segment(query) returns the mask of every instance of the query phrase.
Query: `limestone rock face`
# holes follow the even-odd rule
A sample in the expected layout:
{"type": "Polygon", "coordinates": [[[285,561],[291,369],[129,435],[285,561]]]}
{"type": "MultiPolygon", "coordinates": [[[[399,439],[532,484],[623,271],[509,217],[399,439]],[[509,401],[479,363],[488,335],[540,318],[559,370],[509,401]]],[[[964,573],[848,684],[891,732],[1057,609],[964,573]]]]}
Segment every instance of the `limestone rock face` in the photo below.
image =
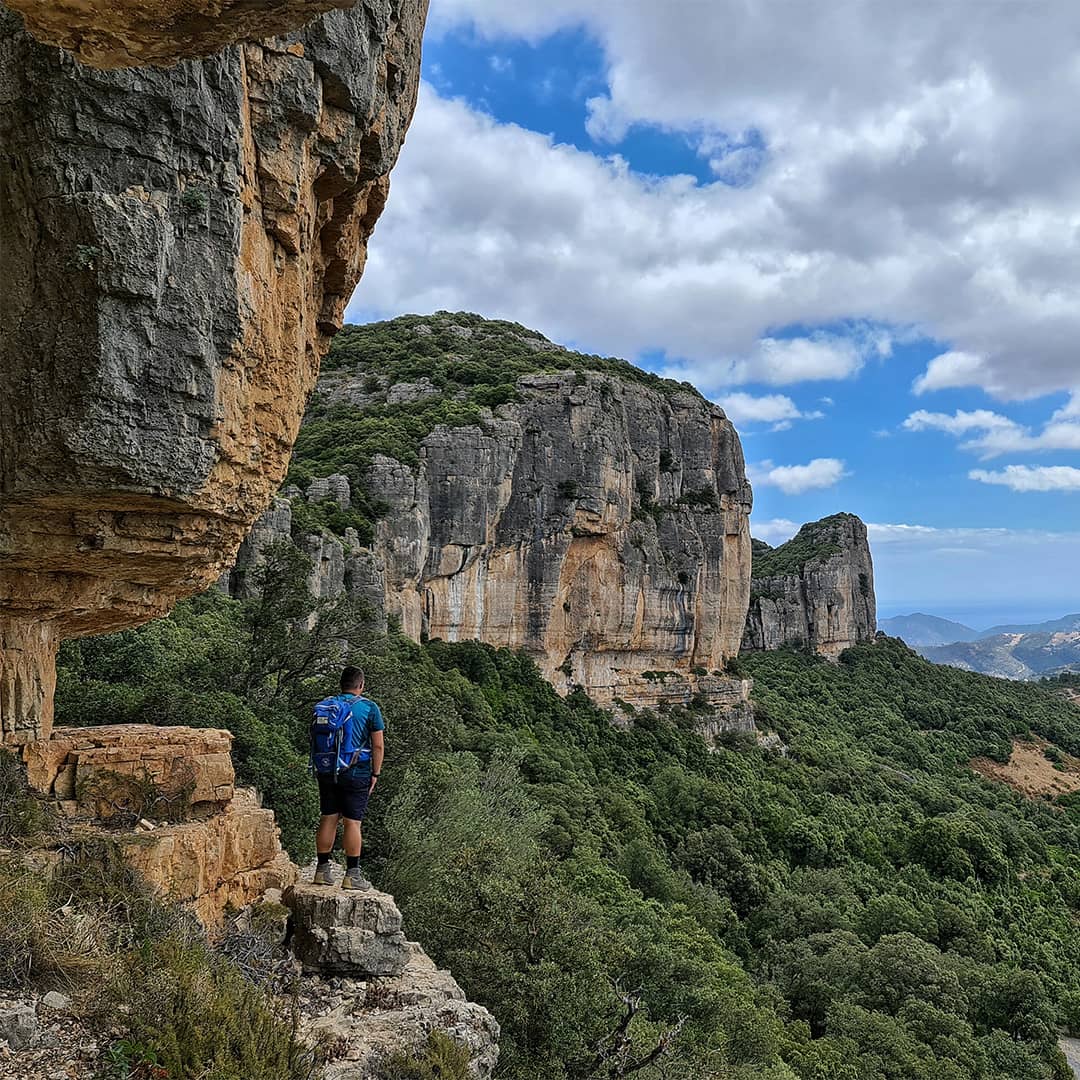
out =
{"type": "Polygon", "coordinates": [[[297,869],[281,848],[274,812],[261,806],[254,790],[241,788],[222,810],[202,820],[160,825],[150,831],[126,833],[116,838],[125,860],[161,893],[192,908],[204,924],[212,928],[219,924],[226,910],[242,908],[264,894],[269,889],[284,889],[296,880],[297,869]]]}
{"type": "MultiPolygon", "coordinates": [[[[305,540],[314,564],[312,588],[317,595],[336,595],[343,588],[370,600],[413,637],[472,640],[529,651],[560,692],[581,684],[601,705],[621,701],[636,707],[687,703],[697,697],[729,707],[745,706],[749,684],[723,677],[724,662],[738,653],[749,596],[751,495],[738,436],[722,410],[686,389],[660,390],[608,374],[570,372],[524,376],[516,384],[522,400],[490,410],[479,426],[438,427],[421,442],[418,468],[378,454],[365,477],[369,496],[387,506],[371,549],[325,536],[305,540]]],[[[267,544],[290,533],[280,504],[261,520],[228,584],[235,592],[267,544]]],[[[348,403],[371,398],[360,380],[329,373],[320,384],[321,398],[348,403]]],[[[331,497],[348,506],[348,480],[340,475],[313,482],[308,500],[331,497]]],[[[431,388],[417,382],[383,389],[386,401],[429,397],[431,388]]]]}
{"type": "Polygon", "coordinates": [[[115,630],[154,617],[216,578],[279,485],[322,354],[364,266],[367,241],[387,197],[388,179],[415,104],[426,0],[373,0],[323,16],[295,35],[225,49],[206,60],[116,72],[97,71],[31,38],[16,15],[0,6],[0,465],[0,727],[3,742],[21,743],[47,735],[51,722],[55,649],[64,636],[115,630]]]}
{"type": "Polygon", "coordinates": [[[431,1030],[441,1030],[469,1051],[470,1074],[478,1080],[488,1080],[494,1073],[499,1053],[499,1025],[484,1007],[469,1001],[448,970],[439,970],[418,945],[409,942],[409,959],[400,975],[364,985],[343,979],[341,999],[331,1010],[313,1020],[306,1030],[320,1046],[333,1048],[323,1074],[326,1080],[381,1080],[385,1073],[381,1066],[386,1057],[403,1050],[422,1048],[431,1030]]]}
{"type": "Polygon", "coordinates": [[[270,888],[283,888],[294,882],[297,871],[281,847],[273,811],[262,807],[253,789],[236,788],[230,751],[233,736],[226,730],[123,724],[96,727],[55,729],[51,739],[32,742],[22,748],[30,785],[56,799],[60,808],[83,834],[105,826],[126,861],[160,892],[191,907],[208,927],[218,925],[226,908],[241,908],[270,888]]]}
{"type": "Polygon", "coordinates": [[[207,803],[215,809],[233,799],[235,775],[230,753],[233,736],[226,730],[180,727],[159,727],[143,724],[121,724],[92,727],[55,728],[50,738],[25,745],[23,753],[31,786],[64,802],[75,802],[70,811],[97,814],[95,789],[110,776],[138,779],[152,784],[164,797],[182,796],[188,810],[197,810],[207,803]]]}
{"type": "Polygon", "coordinates": [[[646,672],[668,671],[687,679],[719,669],[737,652],[748,598],[750,492],[738,437],[721,410],[688,391],[663,392],[602,373],[525,376],[517,382],[522,401],[503,406],[479,427],[439,427],[423,441],[416,471],[390,458],[377,457],[368,479],[371,491],[391,507],[377,525],[376,550],[384,567],[385,607],[411,636],[471,640],[528,650],[558,689],[580,684],[600,703],[656,704],[659,684],[644,678],[646,672]]]}
{"type": "Polygon", "coordinates": [[[27,30],[39,41],[66,49],[84,63],[101,68],[121,68],[154,64],[170,64],[180,60],[205,56],[240,42],[258,40],[291,32],[329,10],[350,7],[352,0],[205,0],[120,0],[8,0],[10,8],[23,16],[27,30]]]}
{"type": "Polygon", "coordinates": [[[743,651],[772,650],[786,645],[808,648],[832,660],[847,648],[874,638],[876,631],[876,608],[871,554],[865,524],[853,514],[838,514],[802,527],[796,537],[775,549],[755,540],[754,566],[750,605],[743,642],[743,651]]]}

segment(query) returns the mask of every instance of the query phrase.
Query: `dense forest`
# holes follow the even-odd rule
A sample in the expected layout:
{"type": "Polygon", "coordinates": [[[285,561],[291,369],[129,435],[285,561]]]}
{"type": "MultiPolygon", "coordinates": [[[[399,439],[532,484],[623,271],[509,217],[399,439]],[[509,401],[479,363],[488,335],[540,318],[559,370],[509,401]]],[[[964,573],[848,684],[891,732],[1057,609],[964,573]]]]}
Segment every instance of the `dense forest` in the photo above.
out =
{"type": "Polygon", "coordinates": [[[1013,737],[1036,734],[1067,753],[1080,753],[1080,712],[1053,687],[1009,683],[929,664],[890,638],[851,650],[837,666],[794,651],[760,654],[740,661],[754,679],[758,725],[782,736],[784,752],[763,749],[745,735],[710,749],[696,732],[693,711],[637,712],[624,730],[579,692],[560,699],[526,656],[471,643],[415,642],[377,632],[352,600],[315,600],[307,593],[305,556],[284,544],[269,552],[259,597],[237,602],[214,589],[144,628],[63,646],[57,700],[59,723],[167,722],[231,728],[241,777],[262,787],[296,859],[308,857],[317,807],[304,752],[310,703],[329,689],[344,656],[363,665],[388,723],[388,758],[367,825],[366,870],[403,906],[409,930],[503,1025],[501,1078],[555,1080],[601,1077],[845,1080],[1059,1080],[1069,1075],[1054,1046],[1060,1030],[1079,1030],[1080,806],[1069,798],[1027,799],[974,773],[968,763],[980,754],[1006,760],[1013,737]]]}

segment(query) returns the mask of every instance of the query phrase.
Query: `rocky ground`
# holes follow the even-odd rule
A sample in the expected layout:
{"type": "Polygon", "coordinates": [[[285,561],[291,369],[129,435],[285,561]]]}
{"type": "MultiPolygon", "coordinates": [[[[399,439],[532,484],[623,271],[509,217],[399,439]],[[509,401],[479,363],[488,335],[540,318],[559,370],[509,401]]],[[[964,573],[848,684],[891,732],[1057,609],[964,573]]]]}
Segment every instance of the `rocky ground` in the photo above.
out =
{"type": "Polygon", "coordinates": [[[73,1014],[70,1001],[65,995],[53,991],[43,995],[0,992],[0,1074],[7,1080],[89,1080],[98,1073],[103,1052],[103,1042],[111,1037],[109,1033],[95,1033],[73,1014]]]}

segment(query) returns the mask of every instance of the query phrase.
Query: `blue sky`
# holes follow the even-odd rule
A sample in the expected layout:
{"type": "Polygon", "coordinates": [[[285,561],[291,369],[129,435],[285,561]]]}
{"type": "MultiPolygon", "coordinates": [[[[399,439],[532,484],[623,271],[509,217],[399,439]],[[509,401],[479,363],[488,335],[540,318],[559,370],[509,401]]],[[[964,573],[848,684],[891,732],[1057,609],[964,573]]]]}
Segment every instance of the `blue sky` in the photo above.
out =
{"type": "Polygon", "coordinates": [[[868,0],[861,19],[816,21],[810,7],[776,24],[776,4],[673,1],[667,16],[639,0],[608,6],[556,0],[533,12],[483,0],[434,0],[418,112],[372,245],[368,271],[347,315],[355,321],[441,307],[521,321],[572,347],[619,356],[695,384],[726,408],[739,428],[755,492],[754,534],[779,543],[802,522],[845,509],[870,522],[881,614],[921,609],[982,625],[1055,616],[1080,609],[1080,582],[1074,569],[1080,536],[1080,285],[1074,244],[1080,229],[1080,162],[1066,133],[1079,87],[1071,51],[1042,50],[1041,63],[1024,66],[1029,32],[1044,43],[1050,22],[1073,39],[1080,25],[1070,6],[1050,7],[1040,24],[988,15],[976,34],[957,12],[922,11],[897,25],[893,4],[868,0]],[[912,38],[900,67],[891,48],[905,33],[912,38]],[[1034,125],[1041,134],[1036,144],[1018,134],[1034,125]]]}

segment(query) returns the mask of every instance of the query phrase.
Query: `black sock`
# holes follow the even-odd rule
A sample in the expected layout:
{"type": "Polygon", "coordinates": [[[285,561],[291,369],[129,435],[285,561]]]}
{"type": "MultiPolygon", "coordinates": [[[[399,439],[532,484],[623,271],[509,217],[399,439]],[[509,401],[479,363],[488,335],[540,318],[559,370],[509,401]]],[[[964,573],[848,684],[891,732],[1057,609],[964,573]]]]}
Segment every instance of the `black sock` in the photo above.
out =
{"type": "Polygon", "coordinates": [[[318,867],[322,867],[329,864],[331,862],[332,852],[325,852],[327,853],[317,852],[318,867]]]}
{"type": "Polygon", "coordinates": [[[360,856],[346,856],[347,865],[347,869],[351,870],[359,867],[360,861],[360,856]]]}

